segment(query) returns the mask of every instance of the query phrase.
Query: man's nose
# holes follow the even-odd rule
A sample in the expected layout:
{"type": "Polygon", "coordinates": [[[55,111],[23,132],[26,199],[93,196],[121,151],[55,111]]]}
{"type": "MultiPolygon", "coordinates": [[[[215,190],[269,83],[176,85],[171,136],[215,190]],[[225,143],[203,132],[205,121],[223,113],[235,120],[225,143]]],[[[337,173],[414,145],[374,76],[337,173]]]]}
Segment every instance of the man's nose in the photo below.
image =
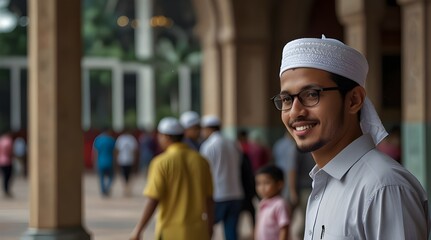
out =
{"type": "Polygon", "coordinates": [[[306,107],[302,104],[297,96],[293,98],[292,102],[292,106],[289,112],[291,118],[297,118],[299,116],[303,116],[306,110],[306,107]]]}

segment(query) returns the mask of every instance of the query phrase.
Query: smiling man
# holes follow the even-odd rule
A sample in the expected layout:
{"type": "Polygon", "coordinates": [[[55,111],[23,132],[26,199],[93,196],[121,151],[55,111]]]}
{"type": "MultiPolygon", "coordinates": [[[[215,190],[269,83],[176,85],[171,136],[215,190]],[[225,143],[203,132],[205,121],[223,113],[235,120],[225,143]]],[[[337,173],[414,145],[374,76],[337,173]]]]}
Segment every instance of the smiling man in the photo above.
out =
{"type": "Polygon", "coordinates": [[[280,93],[272,98],[277,109],[281,111],[282,121],[294,139],[299,150],[305,152],[311,152],[317,165],[309,173],[313,181],[313,189],[308,201],[304,239],[428,239],[429,230],[428,202],[426,193],[416,178],[397,162],[377,150],[376,146],[387,134],[370,100],[366,97],[365,82],[368,70],[368,63],[364,56],[354,49],[335,39],[327,39],[322,35],[322,39],[314,38],[297,39],[286,44],[283,51],[280,73],[280,93]]]}

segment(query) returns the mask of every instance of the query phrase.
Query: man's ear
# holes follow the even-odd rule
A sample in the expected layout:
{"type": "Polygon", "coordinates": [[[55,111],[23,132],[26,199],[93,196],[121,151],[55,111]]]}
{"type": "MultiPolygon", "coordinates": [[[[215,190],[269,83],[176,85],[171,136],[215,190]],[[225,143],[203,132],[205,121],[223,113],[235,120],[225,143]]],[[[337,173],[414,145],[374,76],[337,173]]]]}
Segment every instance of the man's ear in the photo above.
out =
{"type": "Polygon", "coordinates": [[[358,113],[361,109],[365,100],[366,94],[365,89],[361,86],[357,86],[347,93],[346,100],[346,106],[348,109],[349,113],[354,114],[358,113]]]}

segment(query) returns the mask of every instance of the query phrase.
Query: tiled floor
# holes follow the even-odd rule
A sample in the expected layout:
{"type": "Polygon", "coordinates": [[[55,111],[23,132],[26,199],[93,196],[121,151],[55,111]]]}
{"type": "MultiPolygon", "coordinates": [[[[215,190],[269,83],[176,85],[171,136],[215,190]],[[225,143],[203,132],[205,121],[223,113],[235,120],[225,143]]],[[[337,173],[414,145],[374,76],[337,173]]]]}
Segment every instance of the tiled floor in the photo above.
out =
{"type": "MultiPolygon", "coordinates": [[[[129,235],[139,218],[142,212],[143,202],[142,190],[145,184],[144,176],[140,176],[134,180],[133,189],[133,193],[131,197],[124,197],[121,179],[117,178],[114,183],[111,198],[102,198],[99,194],[96,175],[92,173],[86,173],[84,176],[84,204],[85,204],[83,225],[91,234],[93,240],[120,240],[127,239],[129,235]]],[[[28,229],[28,184],[27,180],[21,177],[15,177],[12,188],[15,196],[11,199],[0,196],[0,240],[17,240],[28,229]]],[[[240,231],[241,239],[245,240],[251,239],[251,233],[250,220],[247,215],[243,215],[241,219],[241,226],[240,231]]],[[[153,239],[154,222],[153,220],[144,233],[144,239],[153,239]]],[[[223,240],[221,226],[217,225],[215,229],[214,240],[223,240]]]]}

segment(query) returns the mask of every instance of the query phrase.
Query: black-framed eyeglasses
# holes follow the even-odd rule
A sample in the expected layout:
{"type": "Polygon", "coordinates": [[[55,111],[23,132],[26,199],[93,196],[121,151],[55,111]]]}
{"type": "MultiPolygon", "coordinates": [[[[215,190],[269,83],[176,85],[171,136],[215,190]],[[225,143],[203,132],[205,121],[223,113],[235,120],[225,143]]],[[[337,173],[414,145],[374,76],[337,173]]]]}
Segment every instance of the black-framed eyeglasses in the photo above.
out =
{"type": "Polygon", "coordinates": [[[282,93],[278,94],[271,98],[276,108],[281,111],[286,111],[291,109],[294,101],[294,98],[297,97],[299,101],[302,105],[306,107],[310,107],[314,106],[318,104],[320,99],[320,92],[325,91],[337,90],[340,88],[336,87],[329,87],[325,88],[314,88],[306,89],[301,91],[297,94],[292,94],[282,93]]]}

